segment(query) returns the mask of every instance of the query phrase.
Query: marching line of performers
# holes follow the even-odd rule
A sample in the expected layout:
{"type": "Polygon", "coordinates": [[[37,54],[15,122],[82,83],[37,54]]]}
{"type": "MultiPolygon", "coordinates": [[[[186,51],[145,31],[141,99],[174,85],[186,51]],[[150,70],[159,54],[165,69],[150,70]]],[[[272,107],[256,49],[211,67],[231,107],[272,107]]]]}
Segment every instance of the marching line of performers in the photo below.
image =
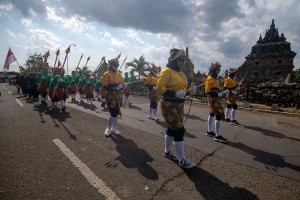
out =
{"type": "MultiPolygon", "coordinates": [[[[63,76],[63,71],[56,69],[52,75],[48,73],[39,73],[36,75],[32,73],[28,79],[24,77],[17,77],[16,84],[20,86],[24,95],[35,98],[40,94],[42,104],[47,104],[46,100],[48,95],[52,103],[52,108],[56,108],[59,101],[61,105],[61,110],[65,111],[65,100],[71,96],[71,102],[76,102],[76,94],[79,93],[80,101],[82,103],[84,94],[88,104],[92,104],[94,91],[96,91],[96,98],[101,102],[101,106],[108,108],[110,115],[104,134],[107,138],[112,134],[119,135],[120,131],[117,128],[118,119],[122,117],[121,107],[124,105],[130,106],[129,96],[130,92],[128,86],[129,82],[128,73],[125,73],[125,79],[119,71],[119,56],[108,61],[108,70],[99,77],[94,77],[89,74],[78,76],[63,76]]],[[[159,120],[157,116],[158,96],[160,96],[160,108],[167,127],[165,137],[163,156],[174,161],[178,161],[179,166],[189,169],[195,167],[196,164],[188,160],[185,155],[184,146],[185,123],[184,122],[184,108],[185,98],[187,94],[192,95],[196,94],[196,86],[192,82],[190,86],[186,76],[182,71],[186,58],[186,52],[175,48],[170,50],[170,55],[166,67],[161,71],[154,67],[150,72],[143,80],[145,84],[146,92],[150,102],[148,118],[157,121],[159,120]],[[174,144],[177,155],[174,155],[171,151],[172,144],[174,144]]],[[[221,70],[221,65],[218,61],[210,65],[209,70],[209,74],[204,81],[204,86],[208,101],[209,113],[207,123],[207,130],[206,135],[212,137],[215,141],[226,143],[227,139],[222,136],[221,131],[221,121],[229,122],[233,125],[240,125],[235,118],[237,110],[237,103],[239,92],[239,85],[234,78],[237,69],[230,69],[228,77],[225,76],[223,90],[220,86],[218,79],[219,74],[221,70]],[[225,113],[221,103],[221,97],[225,95],[227,103],[225,113]],[[214,122],[214,131],[213,130],[213,120],[214,122]]]]}

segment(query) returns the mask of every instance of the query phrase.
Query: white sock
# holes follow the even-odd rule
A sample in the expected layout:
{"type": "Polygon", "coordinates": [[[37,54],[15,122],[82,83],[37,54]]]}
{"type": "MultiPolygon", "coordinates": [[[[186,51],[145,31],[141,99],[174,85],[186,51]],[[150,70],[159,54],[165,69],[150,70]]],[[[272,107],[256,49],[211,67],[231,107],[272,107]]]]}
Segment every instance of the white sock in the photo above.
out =
{"type": "Polygon", "coordinates": [[[114,120],[112,125],[112,129],[115,130],[117,125],[118,117],[114,117],[114,120]]]}
{"type": "Polygon", "coordinates": [[[157,110],[156,109],[152,109],[153,113],[153,115],[156,119],[157,118],[157,114],[156,116],[157,110]]]}
{"type": "Polygon", "coordinates": [[[168,153],[171,149],[171,148],[173,141],[173,137],[169,136],[166,134],[165,135],[165,151],[164,149],[165,153],[168,153]]]}
{"type": "Polygon", "coordinates": [[[216,136],[220,136],[220,121],[219,120],[215,120],[215,124],[216,136]]]}
{"type": "Polygon", "coordinates": [[[229,115],[230,109],[228,108],[226,108],[225,111],[225,119],[230,118],[228,117],[229,115]]]}
{"type": "Polygon", "coordinates": [[[231,120],[235,120],[235,118],[236,110],[234,109],[232,109],[231,114],[231,120]]]}
{"type": "Polygon", "coordinates": [[[212,127],[213,117],[212,118],[209,114],[208,121],[208,132],[211,132],[212,131],[212,127]]]}
{"type": "Polygon", "coordinates": [[[113,125],[115,118],[111,116],[110,117],[108,121],[108,128],[111,129],[113,128],[113,125]]]}
{"type": "Polygon", "coordinates": [[[149,111],[149,116],[152,117],[153,116],[152,112],[152,108],[150,108],[149,111]]]}
{"type": "Polygon", "coordinates": [[[64,100],[60,100],[61,106],[64,107],[65,107],[65,104],[64,100]]]}
{"type": "Polygon", "coordinates": [[[184,141],[179,141],[181,142],[175,142],[175,147],[177,154],[179,158],[179,161],[183,160],[184,158],[185,160],[184,147],[184,141]]]}

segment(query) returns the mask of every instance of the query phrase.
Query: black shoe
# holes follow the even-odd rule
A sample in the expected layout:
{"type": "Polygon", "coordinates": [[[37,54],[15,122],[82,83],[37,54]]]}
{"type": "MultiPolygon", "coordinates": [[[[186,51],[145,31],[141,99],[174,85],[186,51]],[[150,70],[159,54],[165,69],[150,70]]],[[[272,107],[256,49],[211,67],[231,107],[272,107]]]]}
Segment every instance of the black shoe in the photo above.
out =
{"type": "Polygon", "coordinates": [[[165,157],[171,159],[169,160],[178,161],[179,159],[179,158],[171,153],[171,151],[167,152],[169,153],[165,153],[164,151],[163,156],[165,157]]]}
{"type": "Polygon", "coordinates": [[[215,137],[215,133],[212,131],[208,132],[207,130],[206,136],[215,137]]]}
{"type": "Polygon", "coordinates": [[[179,162],[179,166],[183,168],[190,169],[197,166],[196,165],[196,164],[185,159],[183,159],[183,160],[179,162]]]}
{"type": "Polygon", "coordinates": [[[231,126],[232,125],[239,126],[241,124],[235,120],[231,120],[233,121],[230,121],[231,126]]]}
{"type": "Polygon", "coordinates": [[[222,137],[223,136],[218,136],[214,137],[214,140],[219,142],[223,142],[223,143],[227,142],[227,139],[222,137]]]}
{"type": "Polygon", "coordinates": [[[226,117],[225,122],[231,122],[231,121],[228,117],[227,119],[226,117]]]}
{"type": "Polygon", "coordinates": [[[42,100],[41,103],[42,104],[47,105],[47,102],[46,102],[42,100]]]}
{"type": "Polygon", "coordinates": [[[66,109],[66,107],[64,107],[63,106],[62,111],[65,111],[66,109]]]}

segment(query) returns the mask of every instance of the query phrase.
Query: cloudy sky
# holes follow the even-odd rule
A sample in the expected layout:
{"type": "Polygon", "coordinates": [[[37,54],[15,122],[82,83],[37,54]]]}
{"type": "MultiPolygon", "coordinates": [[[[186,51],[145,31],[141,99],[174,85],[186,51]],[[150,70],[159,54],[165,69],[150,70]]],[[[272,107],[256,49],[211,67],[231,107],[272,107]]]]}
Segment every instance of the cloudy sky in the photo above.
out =
{"type": "MultiPolygon", "coordinates": [[[[280,34],[284,33],[287,41],[291,43],[291,49],[298,54],[294,60],[295,69],[300,68],[300,0],[163,0],[27,0],[0,0],[0,25],[1,29],[0,46],[0,70],[2,70],[9,46],[11,48],[20,65],[24,64],[29,55],[34,53],[43,54],[49,49],[50,53],[49,64],[53,66],[55,58],[55,51],[59,48],[64,51],[70,44],[77,44],[71,47],[71,52],[65,65],[69,73],[76,67],[83,52],[83,58],[80,66],[84,65],[88,56],[91,58],[88,64],[89,69],[94,70],[100,61],[101,57],[105,55],[107,59],[115,58],[122,51],[121,63],[127,55],[127,62],[144,54],[147,61],[153,62],[157,65],[164,67],[169,56],[169,50],[173,47],[183,49],[189,47],[190,57],[195,65],[195,71],[207,72],[209,62],[220,61],[223,70],[233,67],[238,67],[243,63],[258,39],[260,34],[264,36],[273,18],[280,34]]],[[[11,71],[18,70],[17,64],[13,63],[10,68],[11,71]]],[[[62,52],[59,58],[62,64],[66,53],[62,52]]]]}

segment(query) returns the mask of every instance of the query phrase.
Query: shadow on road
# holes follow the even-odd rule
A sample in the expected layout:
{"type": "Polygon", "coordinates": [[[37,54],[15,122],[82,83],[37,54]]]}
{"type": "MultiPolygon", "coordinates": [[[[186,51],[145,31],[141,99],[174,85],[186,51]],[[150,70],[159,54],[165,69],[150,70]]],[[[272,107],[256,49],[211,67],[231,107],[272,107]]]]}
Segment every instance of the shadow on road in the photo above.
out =
{"type": "Polygon", "coordinates": [[[69,134],[71,139],[72,139],[76,140],[76,136],[67,128],[63,122],[64,122],[69,118],[71,117],[69,112],[63,112],[58,109],[51,109],[46,105],[39,104],[35,104],[34,106],[34,110],[38,112],[40,116],[41,120],[40,122],[43,123],[47,122],[44,119],[44,115],[49,115],[51,118],[54,124],[54,126],[58,128],[58,127],[62,126],[69,134]]]}
{"type": "Polygon", "coordinates": [[[258,132],[263,133],[261,134],[271,137],[273,137],[287,139],[297,141],[299,142],[300,140],[299,138],[295,138],[287,136],[281,133],[266,129],[264,129],[259,127],[249,126],[245,126],[246,129],[248,129],[258,132]]]}
{"type": "MultiPolygon", "coordinates": [[[[132,104],[131,105],[126,107],[126,108],[130,109],[143,110],[141,108],[132,104]]],[[[124,106],[123,105],[123,107],[124,107],[124,106]]]]}
{"type": "Polygon", "coordinates": [[[198,167],[195,168],[190,170],[184,170],[189,179],[193,182],[196,188],[201,195],[202,196],[206,199],[235,200],[258,200],[258,197],[254,194],[244,188],[234,187],[233,188],[208,172],[198,167]]]}
{"type": "MultiPolygon", "coordinates": [[[[127,139],[120,135],[116,136],[112,135],[111,136],[112,141],[116,143],[116,148],[117,152],[121,155],[114,159],[120,161],[125,167],[130,168],[137,168],[138,172],[142,175],[148,179],[153,180],[158,180],[158,173],[148,164],[153,161],[153,158],[143,149],[138,146],[133,140],[127,139]]],[[[109,166],[111,165],[109,162],[105,164],[109,166]]]]}
{"type": "Polygon", "coordinates": [[[249,154],[254,156],[254,158],[253,159],[264,164],[266,169],[269,170],[277,171],[278,168],[289,168],[296,171],[300,172],[300,166],[294,165],[285,161],[284,157],[283,157],[280,155],[267,152],[257,149],[251,147],[239,142],[235,143],[229,143],[231,147],[233,147],[241,150],[249,154]]]}

